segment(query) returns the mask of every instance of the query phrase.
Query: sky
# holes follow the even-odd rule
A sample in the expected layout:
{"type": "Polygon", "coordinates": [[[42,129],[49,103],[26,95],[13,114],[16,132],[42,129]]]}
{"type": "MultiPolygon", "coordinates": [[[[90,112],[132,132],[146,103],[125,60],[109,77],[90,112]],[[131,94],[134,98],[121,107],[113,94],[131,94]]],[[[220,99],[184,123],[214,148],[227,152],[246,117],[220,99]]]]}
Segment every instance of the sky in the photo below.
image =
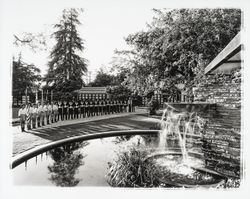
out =
{"type": "MultiPolygon", "coordinates": [[[[80,15],[79,20],[81,21],[82,25],[78,27],[81,39],[84,39],[84,45],[85,49],[81,55],[88,60],[88,71],[91,71],[92,81],[97,71],[102,67],[104,67],[109,70],[111,60],[114,55],[114,50],[117,49],[119,50],[128,49],[124,39],[128,35],[142,30],[146,30],[146,23],[151,21],[154,14],[151,8],[164,8],[164,1],[159,1],[155,4],[149,1],[142,2],[140,1],[93,1],[83,0],[76,4],[61,4],[60,1],[52,1],[52,3],[34,3],[35,1],[22,1],[22,0],[8,5],[4,12],[11,12],[12,14],[10,20],[13,34],[20,36],[25,32],[30,32],[35,34],[41,32],[45,32],[45,36],[56,30],[51,27],[59,21],[62,14],[62,9],[72,7],[83,8],[84,12],[80,15]]],[[[18,52],[22,52],[23,60],[28,63],[33,63],[41,69],[41,73],[45,74],[48,68],[47,64],[49,60],[50,47],[47,51],[38,51],[35,53],[27,47],[19,48],[15,46],[13,48],[13,55],[17,56],[18,52]]],[[[50,46],[53,46],[50,41],[50,46]]]]}
{"type": "MultiPolygon", "coordinates": [[[[63,9],[72,7],[77,8],[83,8],[84,11],[79,18],[82,24],[78,29],[81,37],[84,41],[84,49],[82,56],[88,60],[88,69],[91,73],[92,81],[100,67],[105,67],[108,71],[110,67],[110,63],[114,54],[114,49],[123,50],[128,49],[124,39],[127,36],[142,30],[146,30],[146,23],[150,23],[155,15],[152,9],[190,7],[190,2],[185,0],[185,3],[178,4],[178,0],[173,1],[163,0],[70,0],[19,0],[0,0],[0,11],[4,12],[9,34],[11,40],[14,40],[13,34],[20,36],[25,32],[35,33],[45,32],[45,35],[49,35],[54,31],[53,24],[57,23],[62,15],[63,9]]],[[[32,63],[41,69],[41,73],[45,74],[48,68],[47,64],[49,60],[49,53],[51,48],[46,51],[39,51],[35,53],[28,48],[18,48],[13,45],[12,56],[17,56],[18,52],[22,52],[23,60],[28,63],[32,63]]],[[[204,7],[197,1],[192,1],[196,7],[204,7]]],[[[50,42],[50,47],[52,47],[54,43],[50,42]]],[[[217,4],[208,4],[209,7],[217,4]]]]}

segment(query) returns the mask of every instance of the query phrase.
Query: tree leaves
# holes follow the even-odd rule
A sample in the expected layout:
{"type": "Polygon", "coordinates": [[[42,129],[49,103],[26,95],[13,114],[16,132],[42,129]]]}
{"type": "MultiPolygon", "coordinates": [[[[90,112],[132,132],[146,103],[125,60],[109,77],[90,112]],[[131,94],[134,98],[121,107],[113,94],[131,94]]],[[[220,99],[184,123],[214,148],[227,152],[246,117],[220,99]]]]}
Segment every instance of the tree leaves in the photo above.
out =
{"type": "MultiPolygon", "coordinates": [[[[156,15],[146,31],[142,31],[129,35],[126,39],[127,44],[131,46],[132,50],[135,54],[127,63],[131,69],[127,74],[126,83],[132,89],[139,89],[138,92],[143,94],[147,89],[150,93],[150,84],[148,80],[153,78],[153,81],[158,82],[164,80],[172,81],[172,85],[180,82],[186,82],[187,85],[197,77],[201,75],[200,73],[204,71],[204,67],[221,51],[240,30],[241,12],[239,9],[182,9],[160,10],[154,9],[156,15]],[[144,79],[141,83],[140,79],[144,79]]],[[[158,89],[156,87],[151,89],[158,89]]]]}
{"type": "Polygon", "coordinates": [[[80,37],[77,30],[77,26],[81,24],[78,18],[79,15],[82,10],[72,9],[64,9],[62,18],[59,23],[54,25],[54,27],[56,30],[53,34],[54,38],[56,39],[56,43],[50,55],[51,59],[48,64],[49,68],[48,72],[45,77],[46,83],[52,83],[52,88],[59,92],[72,92],[81,88],[84,83],[81,77],[84,75],[87,70],[87,60],[80,56],[80,53],[84,50],[83,41],[80,37]]]}
{"type": "Polygon", "coordinates": [[[30,89],[29,90],[33,88],[38,87],[37,83],[41,80],[40,69],[36,67],[32,64],[28,64],[23,62],[21,55],[18,56],[20,57],[16,60],[13,59],[13,82],[12,80],[13,86],[12,91],[14,96],[16,97],[19,96],[19,93],[24,93],[26,89],[30,89]]]}

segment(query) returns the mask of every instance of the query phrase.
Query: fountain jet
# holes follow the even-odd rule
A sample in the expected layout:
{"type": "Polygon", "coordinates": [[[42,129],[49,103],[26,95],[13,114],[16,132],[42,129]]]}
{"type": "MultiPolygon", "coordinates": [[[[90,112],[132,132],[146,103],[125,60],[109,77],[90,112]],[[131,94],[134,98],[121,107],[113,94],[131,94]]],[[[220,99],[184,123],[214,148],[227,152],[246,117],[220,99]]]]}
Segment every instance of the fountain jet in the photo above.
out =
{"type": "Polygon", "coordinates": [[[165,102],[166,107],[163,112],[161,119],[161,129],[159,143],[159,149],[163,151],[170,150],[171,147],[167,145],[169,139],[173,138],[178,139],[179,146],[181,150],[183,163],[187,164],[188,165],[189,164],[188,157],[188,153],[186,144],[187,140],[187,135],[190,135],[199,134],[202,127],[204,122],[195,112],[181,112],[177,110],[177,109],[166,103],[165,102]]]}

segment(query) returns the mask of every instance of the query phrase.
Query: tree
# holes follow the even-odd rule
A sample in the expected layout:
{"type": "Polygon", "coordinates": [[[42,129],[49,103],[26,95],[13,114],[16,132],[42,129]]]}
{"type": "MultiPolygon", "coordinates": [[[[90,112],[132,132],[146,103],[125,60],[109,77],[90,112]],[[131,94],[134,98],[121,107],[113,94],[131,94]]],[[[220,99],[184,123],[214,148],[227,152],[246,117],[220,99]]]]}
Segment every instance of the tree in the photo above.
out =
{"type": "Polygon", "coordinates": [[[131,90],[130,90],[122,85],[115,85],[117,86],[112,86],[108,87],[107,93],[108,93],[111,99],[120,100],[128,100],[132,95],[132,94],[131,90]]]}
{"type": "Polygon", "coordinates": [[[112,63],[112,70],[117,70],[118,74],[116,75],[121,77],[120,80],[122,85],[129,89],[129,90],[135,94],[144,95],[147,93],[152,92],[154,88],[153,85],[155,82],[150,74],[150,67],[146,67],[143,63],[138,52],[134,51],[115,51],[116,56],[113,59],[111,63],[112,63]]]}
{"type": "Polygon", "coordinates": [[[56,39],[56,43],[50,55],[51,61],[50,59],[48,72],[45,78],[47,84],[51,86],[54,91],[70,96],[72,92],[81,88],[84,84],[82,77],[87,70],[86,60],[79,55],[84,49],[83,45],[83,41],[79,35],[77,30],[77,26],[81,24],[78,18],[79,15],[82,10],[72,9],[64,9],[62,18],[59,23],[54,25],[54,27],[56,30],[53,35],[56,39]]]}
{"type": "Polygon", "coordinates": [[[152,90],[159,89],[160,85],[165,88],[172,89],[175,84],[184,83],[186,86],[191,85],[194,80],[204,73],[204,68],[230,41],[240,30],[241,22],[241,11],[238,9],[174,9],[170,10],[154,10],[157,14],[152,23],[148,25],[148,30],[129,35],[125,41],[131,46],[132,50],[124,53],[128,55],[127,64],[131,69],[127,73],[127,78],[125,79],[127,86],[136,90],[140,93],[151,92],[152,90]]]}
{"type": "Polygon", "coordinates": [[[98,87],[105,86],[115,86],[122,85],[120,84],[124,81],[125,75],[126,74],[122,72],[118,72],[120,73],[113,75],[115,74],[109,74],[109,72],[105,72],[103,68],[101,68],[97,73],[97,74],[93,82],[90,82],[88,86],[98,87]]]}
{"type": "MultiPolygon", "coordinates": [[[[17,100],[17,106],[21,100],[21,96],[27,94],[30,98],[31,96],[31,101],[34,101],[35,97],[35,93],[34,93],[33,89],[39,89],[40,82],[42,79],[40,73],[40,69],[38,68],[33,64],[28,64],[24,62],[20,52],[17,59],[13,58],[12,65],[13,69],[12,78],[13,76],[12,85],[12,95],[14,100],[17,100]]],[[[38,51],[47,50],[47,37],[45,33],[45,32],[34,33],[26,32],[22,32],[24,33],[18,35],[16,34],[13,35],[14,38],[13,43],[15,47],[27,47],[32,50],[33,53],[36,53],[38,51]]]]}
{"type": "Polygon", "coordinates": [[[114,75],[107,72],[106,72],[101,68],[97,73],[95,80],[88,85],[89,86],[97,87],[101,87],[103,86],[108,87],[107,92],[110,96],[111,99],[120,100],[126,100],[131,96],[132,92],[131,90],[130,90],[126,87],[123,84],[125,77],[125,73],[121,72],[117,74],[114,75]]]}
{"type": "Polygon", "coordinates": [[[28,64],[24,62],[23,61],[20,53],[19,56],[17,60],[16,61],[14,57],[13,60],[13,71],[12,76],[13,74],[12,87],[12,94],[14,98],[18,98],[22,95],[24,95],[26,91],[29,92],[30,92],[32,88],[38,88],[38,84],[40,80],[41,81],[40,69],[36,67],[32,64],[28,64]]]}
{"type": "Polygon", "coordinates": [[[115,77],[114,75],[111,75],[103,71],[105,70],[101,69],[97,72],[97,74],[93,82],[91,82],[90,81],[89,86],[97,87],[108,86],[114,85],[113,84],[115,77]]]}

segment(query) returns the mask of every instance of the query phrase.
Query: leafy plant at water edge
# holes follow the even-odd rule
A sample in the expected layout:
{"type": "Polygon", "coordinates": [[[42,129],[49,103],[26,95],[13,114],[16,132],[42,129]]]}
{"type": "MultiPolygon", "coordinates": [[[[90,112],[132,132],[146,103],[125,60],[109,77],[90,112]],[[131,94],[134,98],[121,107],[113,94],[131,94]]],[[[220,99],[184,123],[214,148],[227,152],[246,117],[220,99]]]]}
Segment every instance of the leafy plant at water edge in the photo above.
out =
{"type": "Polygon", "coordinates": [[[135,146],[132,146],[129,150],[121,152],[122,153],[118,154],[117,159],[113,162],[109,162],[109,171],[107,176],[107,180],[110,185],[114,187],[158,187],[159,183],[156,177],[158,172],[158,171],[155,167],[152,161],[144,161],[148,154],[148,152],[144,149],[140,149],[135,146]]]}

